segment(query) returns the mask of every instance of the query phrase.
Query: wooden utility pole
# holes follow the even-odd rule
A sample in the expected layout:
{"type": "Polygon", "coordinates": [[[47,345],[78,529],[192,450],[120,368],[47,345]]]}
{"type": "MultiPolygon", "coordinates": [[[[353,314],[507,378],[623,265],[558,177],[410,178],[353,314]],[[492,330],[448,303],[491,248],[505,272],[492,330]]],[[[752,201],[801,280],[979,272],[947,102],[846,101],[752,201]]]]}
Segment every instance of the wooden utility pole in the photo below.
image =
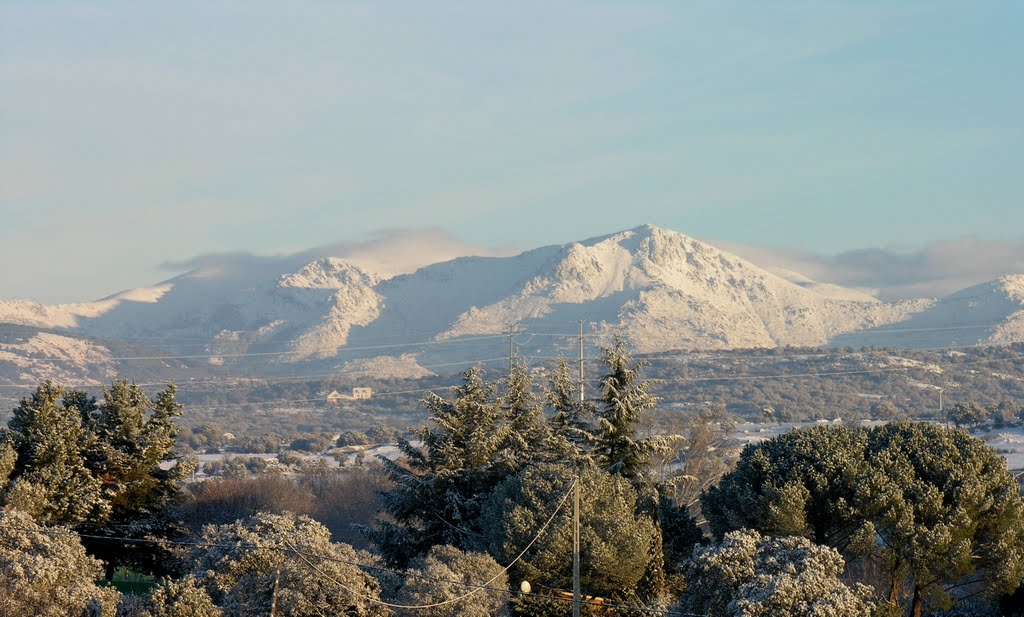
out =
{"type": "Polygon", "coordinates": [[[576,476],[574,484],[574,507],[573,530],[573,617],[580,617],[581,603],[580,572],[580,477],[576,476]]]}
{"type": "Polygon", "coordinates": [[[584,335],[583,320],[579,320],[579,381],[578,385],[579,393],[579,401],[581,405],[583,404],[585,399],[584,390],[584,384],[585,380],[584,375],[584,335]]]}
{"type": "Polygon", "coordinates": [[[276,608],[278,596],[281,571],[281,567],[283,563],[283,556],[282,559],[278,564],[276,570],[276,574],[273,589],[272,602],[271,606],[270,617],[276,617],[276,608]]]}
{"type": "Polygon", "coordinates": [[[509,348],[508,352],[509,372],[509,376],[511,379],[513,368],[514,356],[513,343],[514,325],[508,325],[508,338],[509,348]]]}

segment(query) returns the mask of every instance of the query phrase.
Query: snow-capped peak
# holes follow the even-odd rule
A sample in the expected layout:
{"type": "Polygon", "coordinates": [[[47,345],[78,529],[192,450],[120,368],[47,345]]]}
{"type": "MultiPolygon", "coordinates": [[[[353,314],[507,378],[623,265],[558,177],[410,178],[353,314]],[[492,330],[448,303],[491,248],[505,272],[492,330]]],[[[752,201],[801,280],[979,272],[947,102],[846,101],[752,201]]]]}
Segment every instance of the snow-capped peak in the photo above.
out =
{"type": "Polygon", "coordinates": [[[334,257],[326,257],[307,264],[294,273],[282,275],[278,278],[277,286],[282,288],[339,289],[352,284],[371,286],[376,285],[380,280],[365,270],[342,259],[334,257]]]}

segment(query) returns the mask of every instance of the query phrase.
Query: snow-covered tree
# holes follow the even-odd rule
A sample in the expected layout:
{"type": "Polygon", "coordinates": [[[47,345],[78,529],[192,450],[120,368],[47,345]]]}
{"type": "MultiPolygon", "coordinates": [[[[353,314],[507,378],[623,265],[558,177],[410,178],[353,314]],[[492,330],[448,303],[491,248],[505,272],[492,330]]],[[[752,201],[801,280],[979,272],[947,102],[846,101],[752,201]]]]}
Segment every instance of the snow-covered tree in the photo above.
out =
{"type": "Polygon", "coordinates": [[[193,576],[189,575],[179,580],[175,580],[167,578],[163,579],[151,593],[144,610],[139,613],[138,617],[222,617],[223,611],[214,605],[209,595],[193,576]]]}
{"type": "Polygon", "coordinates": [[[588,456],[595,442],[593,422],[594,410],[592,402],[579,400],[579,384],[572,376],[568,362],[562,357],[557,362],[552,372],[549,385],[545,393],[548,405],[553,412],[550,419],[553,432],[567,442],[570,448],[566,455],[566,459],[576,461],[588,456]]]}
{"type": "MultiPolygon", "coordinates": [[[[176,430],[173,419],[181,413],[171,385],[152,402],[138,386],[121,378],[105,391],[102,405],[81,390],[68,391],[49,381],[42,383],[31,396],[21,400],[10,421],[0,451],[0,502],[26,511],[43,524],[73,524],[82,534],[140,538],[160,535],[168,526],[165,510],[179,494],[181,482],[193,467],[174,453],[176,430]]],[[[128,562],[153,570],[157,561],[152,544],[127,544],[105,539],[85,538],[88,551],[106,562],[108,579],[117,563],[128,562]]]]}
{"type": "Polygon", "coordinates": [[[705,492],[701,499],[703,512],[714,535],[720,538],[727,532],[747,528],[773,535],[796,535],[808,537],[819,544],[831,546],[843,551],[857,537],[854,532],[863,524],[863,514],[857,506],[857,486],[869,472],[865,456],[868,434],[866,430],[836,426],[796,430],[744,448],[733,471],[723,476],[719,483],[705,492]]]}
{"type": "Polygon", "coordinates": [[[703,511],[716,537],[735,529],[750,528],[774,535],[800,535],[842,551],[852,557],[867,555],[880,558],[887,567],[891,583],[887,591],[890,603],[899,603],[905,583],[912,588],[911,610],[915,617],[921,615],[925,604],[947,605],[951,599],[950,590],[976,586],[994,593],[1016,589],[1024,573],[1024,500],[1003,459],[983,442],[962,431],[925,423],[897,422],[867,430],[841,427],[820,427],[792,432],[745,448],[735,469],[702,497],[703,511]]]}
{"type": "Polygon", "coordinates": [[[9,484],[11,474],[13,473],[17,462],[17,452],[12,444],[6,441],[0,440],[0,497],[2,497],[4,488],[9,484]]]}
{"type": "MultiPolygon", "coordinates": [[[[99,406],[79,403],[85,417],[88,436],[84,453],[93,476],[102,480],[103,498],[110,504],[109,515],[104,519],[86,521],[80,527],[85,533],[116,538],[151,538],[166,535],[170,525],[166,511],[181,494],[182,482],[193,469],[192,463],[179,457],[175,450],[177,430],[173,419],[181,415],[182,405],[176,402],[174,385],[169,385],[153,401],[135,384],[119,378],[103,393],[103,401],[99,406]]],[[[126,543],[103,539],[86,540],[85,545],[108,564],[108,579],[116,565],[125,564],[151,571],[158,570],[163,554],[156,545],[126,543]]],[[[81,396],[70,400],[82,401],[81,396]]]]}
{"type": "Polygon", "coordinates": [[[813,544],[805,538],[793,537],[772,538],[763,536],[755,531],[744,530],[727,533],[719,544],[695,549],[686,566],[687,590],[683,601],[689,611],[724,617],[770,617],[781,615],[796,617],[868,617],[872,614],[871,589],[862,585],[847,586],[839,578],[846,566],[842,556],[834,549],[813,544]]]}
{"type": "Polygon", "coordinates": [[[8,424],[6,438],[13,447],[17,455],[2,496],[2,503],[16,507],[31,514],[36,521],[45,524],[77,524],[87,520],[103,520],[109,512],[109,504],[102,499],[100,480],[92,475],[86,466],[81,447],[86,435],[78,411],[62,404],[63,388],[47,380],[40,385],[32,395],[21,400],[8,424]]]}
{"type": "MultiPolygon", "coordinates": [[[[562,508],[540,538],[514,567],[515,580],[529,580],[535,585],[555,589],[571,589],[572,559],[572,498],[562,499],[573,484],[577,469],[561,465],[544,465],[524,469],[521,473],[505,481],[489,498],[481,517],[486,534],[479,541],[482,549],[486,550],[501,563],[510,563],[539,532],[561,501],[562,508]]],[[[638,492],[628,481],[590,466],[580,471],[581,551],[581,580],[584,593],[625,602],[641,601],[645,603],[660,602],[660,597],[638,597],[638,588],[653,568],[660,568],[661,535],[653,518],[638,512],[638,492]]]]}
{"type": "Polygon", "coordinates": [[[276,595],[276,610],[278,615],[294,617],[329,615],[382,616],[390,613],[379,602],[380,586],[376,580],[352,564],[359,563],[360,557],[350,545],[331,543],[329,529],[305,516],[258,514],[247,519],[224,525],[209,526],[205,529],[199,546],[193,548],[186,560],[190,572],[227,617],[269,614],[276,595]]]}
{"type": "Polygon", "coordinates": [[[509,375],[505,381],[506,387],[499,401],[508,423],[508,442],[502,446],[502,462],[509,471],[516,471],[528,464],[539,462],[552,462],[564,459],[571,454],[571,445],[564,436],[554,431],[545,418],[542,406],[537,400],[532,390],[532,382],[526,365],[517,359],[513,364],[509,375]]]}
{"type": "Polygon", "coordinates": [[[92,582],[102,574],[102,563],[88,556],[75,533],[63,527],[44,527],[39,525],[26,513],[11,509],[0,509],[0,616],[14,616],[29,615],[40,617],[96,616],[112,617],[115,613],[120,595],[115,589],[98,587],[92,582]]]}
{"type": "Polygon", "coordinates": [[[508,576],[491,556],[483,553],[465,552],[451,546],[436,546],[425,557],[416,561],[406,576],[406,581],[396,601],[397,605],[418,606],[445,603],[440,606],[422,609],[396,609],[396,614],[401,616],[446,617],[500,617],[508,614],[509,593],[500,591],[508,589],[508,576]],[[463,599],[453,602],[457,598],[468,595],[463,599]]]}
{"type": "Polygon", "coordinates": [[[479,510],[481,501],[509,472],[501,456],[503,447],[509,442],[510,428],[499,405],[494,399],[494,385],[486,384],[481,367],[474,367],[464,374],[463,382],[450,400],[431,394],[422,402],[430,413],[429,425],[420,431],[423,448],[416,448],[403,439],[398,442],[405,458],[402,464],[383,459],[386,470],[396,486],[382,495],[382,508],[394,520],[381,520],[369,535],[389,563],[403,567],[436,545],[467,546],[466,539],[479,533],[479,510]]]}
{"type": "Polygon", "coordinates": [[[595,450],[599,464],[606,470],[630,479],[636,479],[646,471],[651,454],[660,447],[660,441],[653,439],[640,439],[637,434],[637,427],[642,415],[656,406],[658,399],[648,392],[652,381],[642,379],[642,364],[634,363],[623,341],[617,337],[611,347],[603,349],[601,361],[606,370],[601,382],[600,404],[597,410],[597,442],[595,450]]]}
{"type": "Polygon", "coordinates": [[[896,601],[899,584],[905,579],[912,584],[912,616],[919,617],[928,598],[942,606],[950,601],[949,590],[972,581],[993,593],[1012,592],[1024,577],[1024,500],[1012,475],[1006,470],[1006,461],[984,442],[962,431],[925,423],[900,422],[872,429],[866,448],[868,468],[874,470],[859,482],[859,501],[872,530],[881,541],[893,582],[889,600],[896,601]]]}

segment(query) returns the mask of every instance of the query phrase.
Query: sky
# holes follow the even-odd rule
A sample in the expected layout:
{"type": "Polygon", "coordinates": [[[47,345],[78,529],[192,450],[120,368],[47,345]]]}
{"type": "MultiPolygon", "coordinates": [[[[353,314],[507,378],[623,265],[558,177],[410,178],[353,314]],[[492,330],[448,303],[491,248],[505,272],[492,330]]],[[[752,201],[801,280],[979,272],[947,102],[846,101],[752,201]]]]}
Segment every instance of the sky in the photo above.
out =
{"type": "Polygon", "coordinates": [[[703,238],[833,266],[854,255],[883,275],[892,265],[984,263],[984,276],[1024,261],[1024,80],[1022,76],[1024,3],[1014,2],[500,2],[66,2],[6,0],[0,11],[0,300],[84,301],[169,278],[194,256],[239,252],[274,255],[428,229],[494,253],[590,238],[647,223],[703,238]]]}

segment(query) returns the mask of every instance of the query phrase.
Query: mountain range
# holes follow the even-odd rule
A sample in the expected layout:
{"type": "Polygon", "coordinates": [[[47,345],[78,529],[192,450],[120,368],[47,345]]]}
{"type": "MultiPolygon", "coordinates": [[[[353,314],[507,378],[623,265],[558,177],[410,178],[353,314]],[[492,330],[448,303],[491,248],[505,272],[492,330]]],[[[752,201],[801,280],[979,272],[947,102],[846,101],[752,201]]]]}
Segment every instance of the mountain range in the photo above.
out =
{"type": "Polygon", "coordinates": [[[768,270],[711,245],[670,230],[645,226],[561,246],[546,246],[507,257],[461,257],[436,263],[386,262],[365,258],[292,256],[204,265],[151,287],[131,290],[93,302],[50,306],[28,301],[0,301],[0,383],[27,384],[46,378],[83,383],[103,382],[120,373],[140,380],[178,378],[211,373],[230,375],[340,373],[411,377],[460,368],[480,360],[495,360],[508,354],[507,332],[513,327],[512,344],[520,354],[537,361],[575,352],[578,322],[583,321],[588,344],[604,344],[619,334],[638,352],[792,346],[853,345],[932,347],[985,343],[1000,344],[1024,340],[1024,275],[1008,276],[940,298],[884,302],[864,292],[817,281],[794,272],[768,270]]]}

